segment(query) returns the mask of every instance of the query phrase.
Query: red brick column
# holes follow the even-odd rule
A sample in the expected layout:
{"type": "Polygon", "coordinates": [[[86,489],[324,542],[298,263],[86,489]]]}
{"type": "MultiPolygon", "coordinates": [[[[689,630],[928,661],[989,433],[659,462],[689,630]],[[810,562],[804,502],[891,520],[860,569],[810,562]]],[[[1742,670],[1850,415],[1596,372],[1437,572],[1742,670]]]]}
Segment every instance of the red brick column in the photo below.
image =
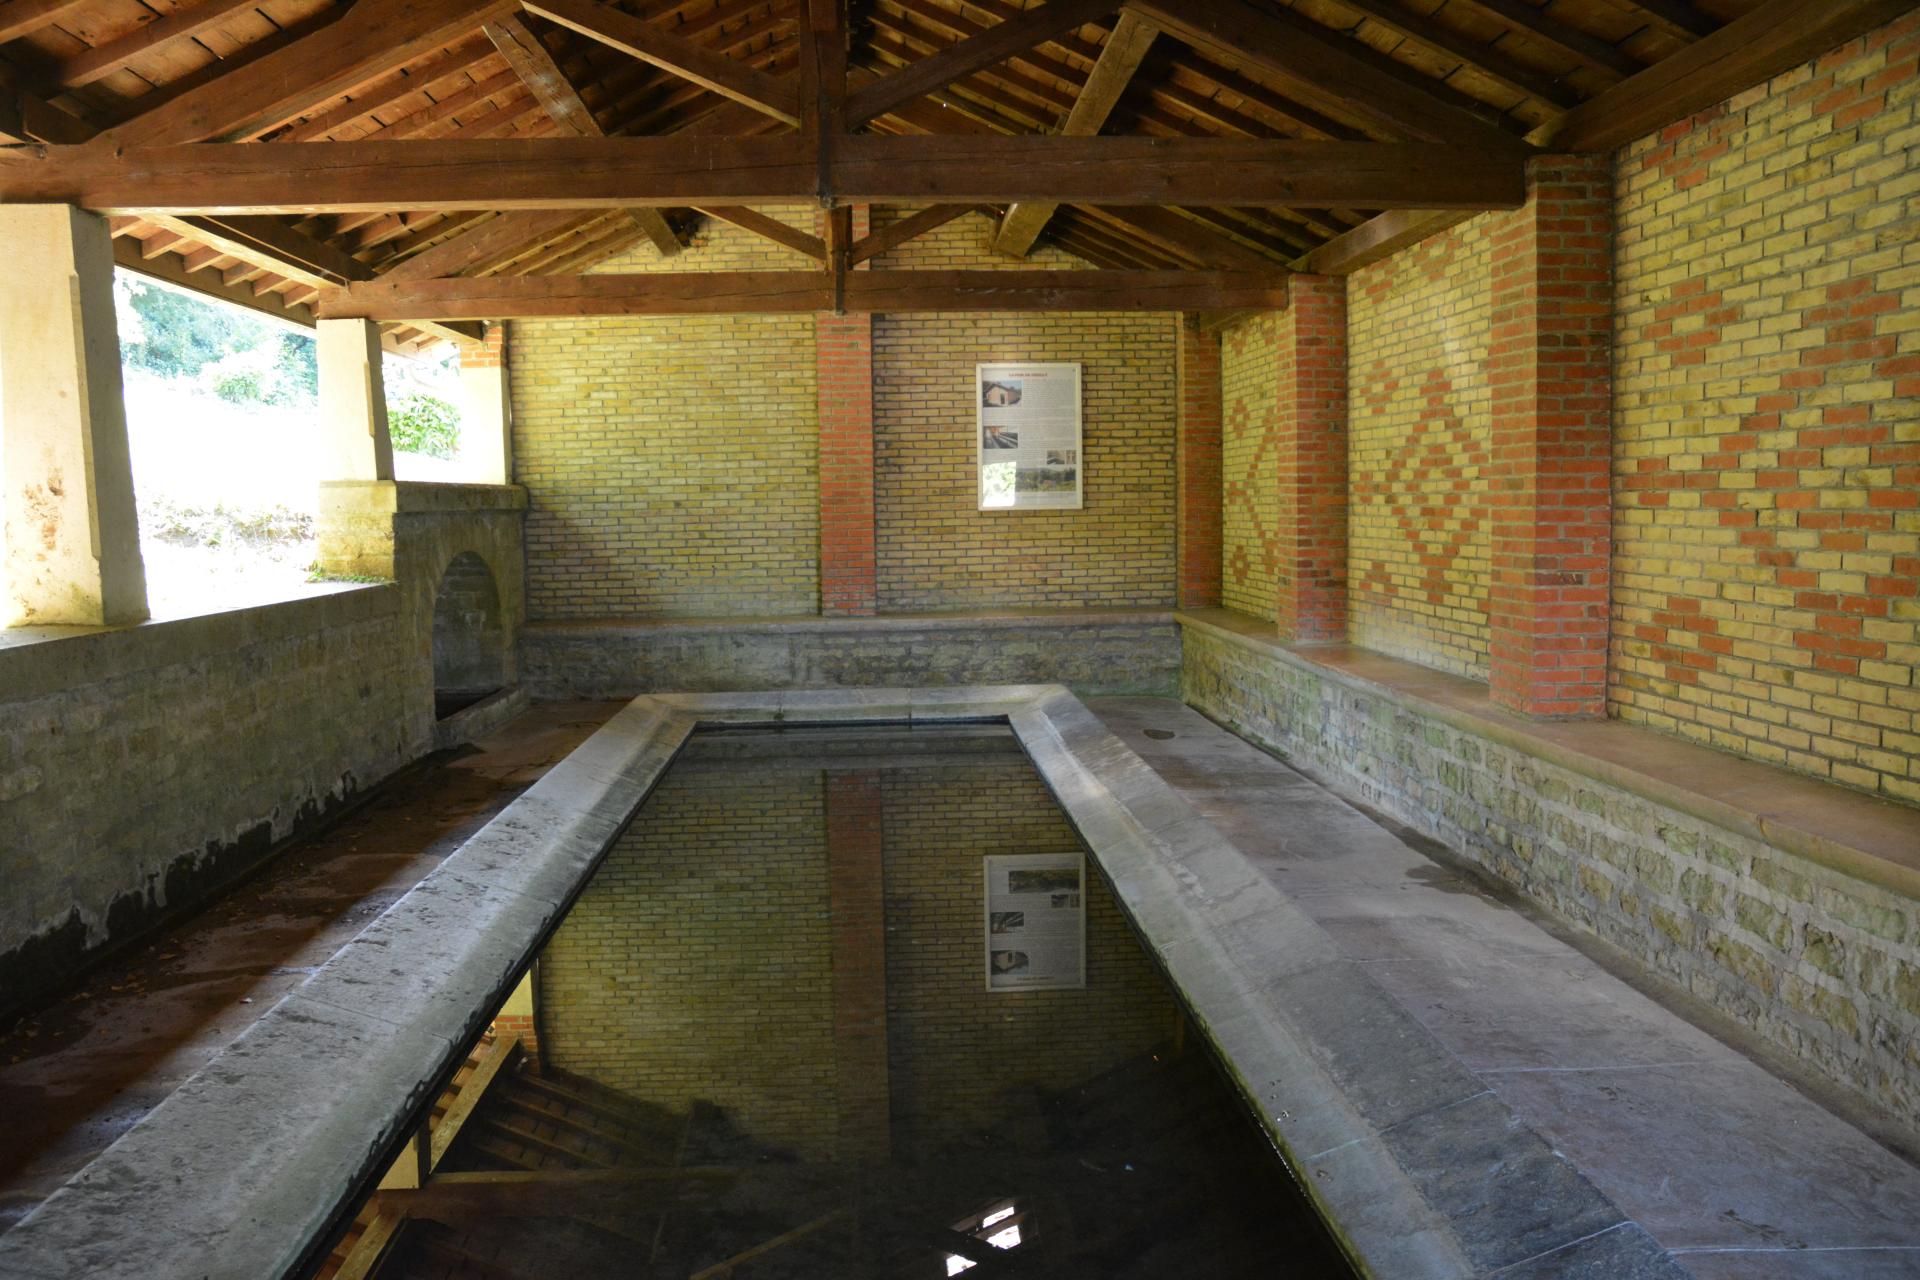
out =
{"type": "Polygon", "coordinates": [[[1490,454],[1491,576],[1489,599],[1491,695],[1497,703],[1534,716],[1593,717],[1605,715],[1609,608],[1612,289],[1612,166],[1608,156],[1546,156],[1529,162],[1529,200],[1493,236],[1490,454]]]}
{"type": "Polygon", "coordinates": [[[1280,637],[1291,642],[1340,641],[1346,638],[1348,507],[1348,438],[1347,302],[1345,278],[1296,274],[1289,279],[1289,310],[1281,319],[1278,359],[1276,433],[1279,496],[1276,538],[1276,615],[1280,637]]]}
{"type": "Polygon", "coordinates": [[[1221,348],[1218,333],[1202,332],[1192,316],[1178,317],[1178,420],[1176,440],[1177,562],[1177,605],[1181,608],[1218,607],[1222,600],[1222,417],[1221,348]]]}
{"type": "MultiPolygon", "coordinates": [[[[875,544],[872,315],[817,314],[815,327],[819,438],[819,563],[821,610],[824,615],[869,616],[877,611],[877,570],[875,544]]],[[[853,209],[853,236],[868,232],[867,209],[853,209]]]]}
{"type": "Polygon", "coordinates": [[[826,774],[825,815],[829,862],[834,1045],[838,1100],[838,1159],[843,1162],[885,1162],[890,1154],[890,1100],[886,982],[885,910],[881,787],[877,770],[826,774]]]}

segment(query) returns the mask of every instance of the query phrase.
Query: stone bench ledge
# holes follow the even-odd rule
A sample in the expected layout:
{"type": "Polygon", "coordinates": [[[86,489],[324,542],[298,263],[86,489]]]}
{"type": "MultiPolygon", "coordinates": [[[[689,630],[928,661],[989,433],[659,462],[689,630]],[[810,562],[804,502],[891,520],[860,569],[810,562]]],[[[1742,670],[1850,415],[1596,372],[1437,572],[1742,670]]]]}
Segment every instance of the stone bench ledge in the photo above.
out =
{"type": "Polygon", "coordinates": [[[1271,623],[1227,609],[1178,610],[1176,622],[1364,694],[1389,697],[1419,713],[1731,831],[1751,837],[1834,870],[1913,898],[1920,898],[1920,810],[1619,721],[1537,721],[1496,707],[1484,684],[1348,645],[1290,645],[1273,636],[1271,623]]]}

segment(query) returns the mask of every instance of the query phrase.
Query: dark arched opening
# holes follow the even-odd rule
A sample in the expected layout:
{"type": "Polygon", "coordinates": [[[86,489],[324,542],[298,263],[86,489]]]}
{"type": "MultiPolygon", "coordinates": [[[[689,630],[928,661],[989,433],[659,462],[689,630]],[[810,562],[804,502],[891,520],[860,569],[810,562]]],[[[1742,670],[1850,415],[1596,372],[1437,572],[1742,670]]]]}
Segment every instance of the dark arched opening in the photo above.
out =
{"type": "Polygon", "coordinates": [[[505,687],[508,677],[508,647],[505,621],[495,580],[484,560],[470,551],[454,557],[442,578],[435,600],[432,647],[436,717],[443,720],[505,687]]]}

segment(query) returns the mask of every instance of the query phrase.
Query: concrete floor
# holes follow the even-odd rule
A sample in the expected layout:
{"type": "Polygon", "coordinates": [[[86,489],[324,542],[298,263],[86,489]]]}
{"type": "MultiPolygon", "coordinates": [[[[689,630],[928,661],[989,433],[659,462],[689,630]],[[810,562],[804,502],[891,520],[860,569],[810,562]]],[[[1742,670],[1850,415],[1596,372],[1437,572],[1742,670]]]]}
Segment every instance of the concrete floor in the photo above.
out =
{"type": "MultiPolygon", "coordinates": [[[[1569,934],[1482,883],[1428,843],[1381,823],[1173,700],[1093,699],[1091,707],[1470,1070],[1702,1280],[1877,1280],[1920,1276],[1920,1168],[1867,1133],[1870,1117],[1843,1118],[1847,1103],[1765,1060],[1765,1051],[1691,1001],[1650,986],[1602,946],[1569,934]]],[[[263,874],[147,946],[102,964],[74,994],[0,1032],[0,1113],[8,1116],[8,1141],[0,1147],[0,1231],[11,1225],[171,1091],[617,709],[614,703],[541,705],[474,749],[429,761],[392,782],[333,828],[289,850],[263,874]]]]}
{"type": "Polygon", "coordinates": [[[1760,1048],[1689,999],[1640,983],[1597,942],[1582,944],[1452,861],[1430,841],[1392,829],[1176,701],[1150,698],[1089,699],[1094,712],[1302,909],[1469,1070],[1701,1280],[1881,1280],[1920,1276],[1920,1168],[1758,1061],[1760,1048]]]}
{"type": "Polygon", "coordinates": [[[292,846],[252,880],[148,943],[99,964],[74,992],[0,1031],[0,1116],[6,1116],[6,1139],[0,1143],[0,1231],[6,1230],[142,1117],[422,878],[428,871],[616,711],[619,703],[552,703],[539,706],[475,748],[433,757],[384,785],[364,804],[321,833],[292,846]]]}

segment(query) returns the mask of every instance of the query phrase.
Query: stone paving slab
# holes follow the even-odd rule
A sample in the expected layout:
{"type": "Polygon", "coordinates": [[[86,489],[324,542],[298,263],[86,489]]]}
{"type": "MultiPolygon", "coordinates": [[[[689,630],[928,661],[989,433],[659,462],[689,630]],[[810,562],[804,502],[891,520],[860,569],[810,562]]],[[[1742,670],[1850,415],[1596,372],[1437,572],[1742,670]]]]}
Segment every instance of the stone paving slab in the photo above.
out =
{"type": "MultiPolygon", "coordinates": [[[[1095,699],[1092,710],[1243,852],[1250,865],[1326,932],[1339,951],[1472,1076],[1490,1098],[1560,1155],[1628,1219],[1631,1230],[1611,1228],[1554,1255],[1554,1264],[1497,1271],[1499,1275],[1667,1276],[1675,1265],[1708,1280],[1920,1277],[1920,1169],[1756,1063],[1740,1049],[1699,1028],[1463,875],[1276,760],[1171,699],[1095,699]]],[[[1455,1134],[1440,1144],[1468,1168],[1471,1136],[1455,1134]]],[[[1478,1267],[1494,1260],[1469,1246],[1478,1267]]]]}

